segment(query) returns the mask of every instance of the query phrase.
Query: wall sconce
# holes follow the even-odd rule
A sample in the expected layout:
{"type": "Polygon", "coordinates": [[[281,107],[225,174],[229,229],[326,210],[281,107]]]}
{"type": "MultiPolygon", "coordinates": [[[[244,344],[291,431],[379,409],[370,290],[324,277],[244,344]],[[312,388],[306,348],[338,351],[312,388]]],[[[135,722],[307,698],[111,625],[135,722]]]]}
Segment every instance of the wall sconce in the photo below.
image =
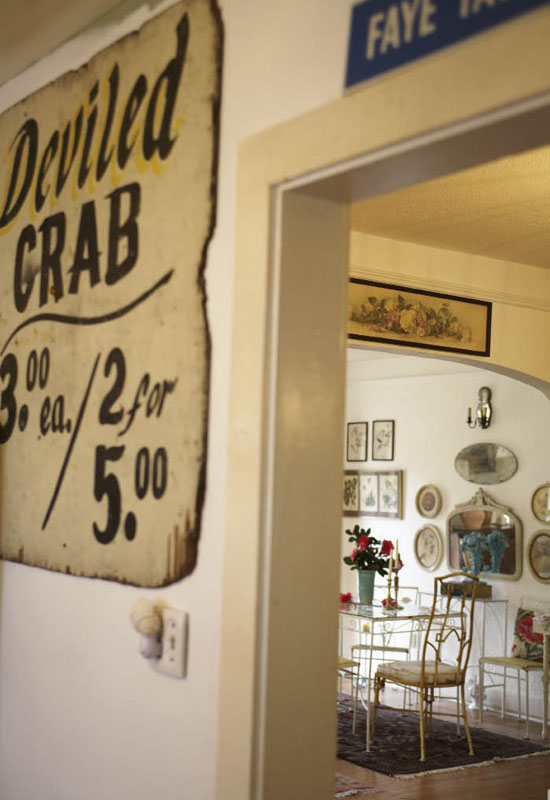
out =
{"type": "Polygon", "coordinates": [[[476,417],[472,421],[472,409],[468,407],[468,412],[467,423],[470,428],[474,428],[478,424],[483,429],[489,428],[492,413],[491,402],[491,390],[486,386],[480,388],[478,395],[478,402],[476,412],[476,417]]]}

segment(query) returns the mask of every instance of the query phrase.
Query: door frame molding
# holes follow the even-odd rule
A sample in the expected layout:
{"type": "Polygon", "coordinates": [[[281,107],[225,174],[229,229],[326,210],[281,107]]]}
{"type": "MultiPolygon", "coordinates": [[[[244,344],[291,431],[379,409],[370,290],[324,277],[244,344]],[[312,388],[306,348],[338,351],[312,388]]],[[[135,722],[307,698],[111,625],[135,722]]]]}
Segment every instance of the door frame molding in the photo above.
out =
{"type": "MultiPolygon", "coordinates": [[[[217,779],[217,800],[318,800],[334,791],[330,778],[333,762],[319,774],[319,755],[334,751],[335,710],[332,697],[312,712],[310,695],[303,689],[318,668],[320,681],[327,668],[329,684],[335,676],[338,575],[331,543],[338,514],[337,490],[321,501],[319,487],[327,486],[326,465],[315,459],[296,435],[295,411],[319,410],[319,382],[333,371],[323,396],[328,409],[323,445],[332,460],[340,447],[338,409],[342,408],[345,332],[340,290],[313,331],[311,315],[296,313],[296,292],[304,291],[315,270],[316,247],[305,247],[301,263],[295,225],[303,222],[310,238],[323,242],[323,231],[314,227],[311,212],[321,207],[339,242],[336,251],[344,255],[345,207],[356,195],[361,170],[371,168],[371,177],[363,180],[363,195],[374,183],[372,168],[383,163],[376,192],[396,182],[392,166],[418,175],[420,151],[424,176],[433,176],[440,169],[454,172],[459,162],[458,135],[470,146],[494,125],[511,134],[505,141],[490,136],[482,155],[483,160],[533,147],[533,127],[526,124],[532,113],[550,113],[550,88],[544,76],[550,74],[550,9],[544,8],[368,86],[317,110],[244,141],[239,151],[232,377],[229,424],[228,496],[225,541],[217,779]],[[317,532],[327,547],[316,552],[317,573],[296,563],[308,550],[302,505],[326,518],[317,532]],[[311,340],[329,341],[331,336],[339,340],[324,360],[314,364],[302,382],[296,366],[305,352],[316,362],[311,340]],[[286,744],[305,731],[300,720],[309,719],[311,758],[298,747],[294,761],[286,744]],[[293,320],[294,355],[284,322],[293,320]],[[297,482],[302,492],[299,505],[291,487],[297,482]],[[292,590],[301,604],[286,602],[292,590]],[[498,82],[479,78],[498,74],[498,82]],[[521,61],[510,57],[510,53],[521,53],[521,61]],[[298,379],[296,392],[288,391],[298,379]]],[[[346,264],[336,263],[335,272],[342,284],[346,264]]],[[[336,487],[333,461],[329,461],[330,485],[336,487]]],[[[484,362],[501,370],[506,364],[484,362]]]]}

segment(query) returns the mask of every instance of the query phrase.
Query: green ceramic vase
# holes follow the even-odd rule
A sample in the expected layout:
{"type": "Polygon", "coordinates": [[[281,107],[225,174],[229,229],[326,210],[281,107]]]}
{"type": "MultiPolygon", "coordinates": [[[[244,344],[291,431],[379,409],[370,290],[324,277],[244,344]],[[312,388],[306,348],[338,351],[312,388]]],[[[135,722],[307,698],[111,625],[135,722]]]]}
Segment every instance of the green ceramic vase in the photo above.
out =
{"type": "Polygon", "coordinates": [[[359,603],[372,604],[373,600],[374,587],[376,571],[372,570],[357,570],[357,588],[359,603]]]}

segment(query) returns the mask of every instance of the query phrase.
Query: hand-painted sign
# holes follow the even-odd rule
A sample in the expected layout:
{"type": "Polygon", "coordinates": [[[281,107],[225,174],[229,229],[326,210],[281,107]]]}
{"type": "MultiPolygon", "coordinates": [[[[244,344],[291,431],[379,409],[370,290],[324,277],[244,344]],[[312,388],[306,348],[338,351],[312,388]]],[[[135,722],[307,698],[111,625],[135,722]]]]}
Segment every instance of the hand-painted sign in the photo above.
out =
{"type": "Polygon", "coordinates": [[[63,77],[3,114],[0,120],[0,298],[0,404],[1,510],[0,553],[3,558],[65,572],[149,586],[171,583],[191,571],[195,561],[205,483],[209,364],[209,340],[203,272],[207,246],[214,225],[215,175],[221,60],[221,24],[214,0],[184,0],[95,57],[86,66],[63,77]]]}
{"type": "Polygon", "coordinates": [[[548,0],[397,0],[364,0],[353,7],[345,84],[346,88],[462,40],[537,7],[548,4],[548,0]]]}

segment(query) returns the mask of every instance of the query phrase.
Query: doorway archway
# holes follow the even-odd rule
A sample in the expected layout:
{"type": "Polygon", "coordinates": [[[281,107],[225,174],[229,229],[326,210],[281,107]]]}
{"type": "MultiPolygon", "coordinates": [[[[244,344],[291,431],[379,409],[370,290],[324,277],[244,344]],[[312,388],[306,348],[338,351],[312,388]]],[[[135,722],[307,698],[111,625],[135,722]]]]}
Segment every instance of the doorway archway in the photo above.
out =
{"type": "MultiPolygon", "coordinates": [[[[448,56],[471,90],[445,101],[445,88],[433,64],[362,92],[253,140],[243,148],[238,219],[234,380],[231,405],[229,494],[220,713],[219,798],[326,798],[332,786],[334,735],[334,666],[338,578],[339,487],[342,457],[343,394],[349,203],[397,184],[400,178],[413,181],[548,143],[550,98],[539,94],[535,72],[517,78],[507,63],[506,48],[492,52],[492,66],[503,71],[498,91],[475,85],[476,65],[467,49],[448,56]],[[376,132],[367,122],[377,120],[376,132]]],[[[540,351],[530,372],[542,381],[548,367],[540,351]]],[[[534,325],[538,335],[549,326],[547,311],[539,310],[534,325]]]]}

